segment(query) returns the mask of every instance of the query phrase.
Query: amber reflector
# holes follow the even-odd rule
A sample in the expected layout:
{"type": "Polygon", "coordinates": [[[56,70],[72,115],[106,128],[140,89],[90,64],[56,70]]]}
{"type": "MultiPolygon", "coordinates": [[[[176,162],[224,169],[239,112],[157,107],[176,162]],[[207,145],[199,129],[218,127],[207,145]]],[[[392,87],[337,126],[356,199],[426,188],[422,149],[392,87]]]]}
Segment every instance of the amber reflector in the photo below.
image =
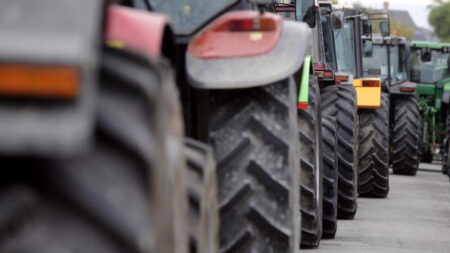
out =
{"type": "Polygon", "coordinates": [[[0,94],[6,95],[21,96],[49,97],[54,98],[75,98],[79,93],[79,70],[73,67],[61,66],[26,65],[18,64],[0,64],[0,94]]]}
{"type": "Polygon", "coordinates": [[[380,87],[380,83],[379,81],[375,81],[363,80],[363,87],[380,87]]]}

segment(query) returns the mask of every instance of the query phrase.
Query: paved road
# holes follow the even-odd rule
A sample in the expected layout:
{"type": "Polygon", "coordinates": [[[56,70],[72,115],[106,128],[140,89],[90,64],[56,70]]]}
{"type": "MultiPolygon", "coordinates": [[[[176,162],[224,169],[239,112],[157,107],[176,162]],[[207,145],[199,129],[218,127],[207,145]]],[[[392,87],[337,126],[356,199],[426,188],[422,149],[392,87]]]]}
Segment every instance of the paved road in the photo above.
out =
{"type": "Polygon", "coordinates": [[[411,177],[391,175],[391,190],[388,198],[380,200],[372,199],[359,199],[359,208],[355,220],[349,221],[338,221],[338,232],[335,240],[323,240],[319,249],[312,252],[317,253],[328,252],[339,253],[391,253],[395,252],[408,253],[419,253],[450,252],[450,181],[440,173],[440,165],[421,164],[421,169],[416,177],[411,177]]]}

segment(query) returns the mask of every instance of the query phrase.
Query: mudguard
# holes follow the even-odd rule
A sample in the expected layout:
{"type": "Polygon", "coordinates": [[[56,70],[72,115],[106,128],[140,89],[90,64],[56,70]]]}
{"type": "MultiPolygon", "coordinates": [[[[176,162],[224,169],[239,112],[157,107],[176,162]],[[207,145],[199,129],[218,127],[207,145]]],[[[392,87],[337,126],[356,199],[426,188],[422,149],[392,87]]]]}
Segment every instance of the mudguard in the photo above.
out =
{"type": "Polygon", "coordinates": [[[163,52],[162,53],[164,34],[167,32],[171,31],[167,17],[163,15],[155,13],[151,13],[129,8],[117,6],[110,6],[107,11],[105,38],[109,45],[117,47],[124,47],[130,50],[147,55],[151,58],[159,58],[163,52]]]}
{"type": "Polygon", "coordinates": [[[28,65],[34,65],[71,66],[79,70],[81,76],[78,96],[72,100],[56,101],[45,99],[34,100],[23,98],[12,98],[4,96],[0,99],[0,155],[17,155],[54,157],[63,156],[69,156],[88,151],[93,131],[96,88],[96,75],[100,48],[102,19],[104,15],[104,0],[0,0],[0,61],[5,64],[10,63],[28,65]]]}
{"type": "Polygon", "coordinates": [[[403,95],[407,95],[416,94],[417,92],[417,83],[406,81],[408,82],[405,82],[393,85],[389,88],[390,94],[403,95]],[[410,91],[403,91],[400,89],[408,90],[410,91]]]}
{"type": "Polygon", "coordinates": [[[191,85],[197,88],[204,89],[226,89],[245,88],[263,86],[283,79],[293,74],[299,70],[305,58],[306,50],[309,46],[310,42],[310,31],[306,24],[297,22],[283,21],[281,31],[281,36],[274,48],[267,53],[249,57],[220,58],[210,59],[203,59],[197,58],[188,53],[186,54],[187,70],[191,85]]]}

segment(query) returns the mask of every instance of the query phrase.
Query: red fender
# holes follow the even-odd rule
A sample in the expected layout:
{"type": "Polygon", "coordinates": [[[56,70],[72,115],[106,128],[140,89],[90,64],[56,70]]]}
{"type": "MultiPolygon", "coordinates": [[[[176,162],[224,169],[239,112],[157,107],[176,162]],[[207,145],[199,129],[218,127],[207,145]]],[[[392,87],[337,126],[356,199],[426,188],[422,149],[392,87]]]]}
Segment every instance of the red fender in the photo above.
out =
{"type": "Polygon", "coordinates": [[[147,12],[119,6],[110,6],[107,11],[105,39],[110,42],[117,42],[122,44],[127,48],[147,55],[153,58],[159,58],[161,55],[164,31],[169,27],[169,21],[167,17],[163,15],[147,12]]]}

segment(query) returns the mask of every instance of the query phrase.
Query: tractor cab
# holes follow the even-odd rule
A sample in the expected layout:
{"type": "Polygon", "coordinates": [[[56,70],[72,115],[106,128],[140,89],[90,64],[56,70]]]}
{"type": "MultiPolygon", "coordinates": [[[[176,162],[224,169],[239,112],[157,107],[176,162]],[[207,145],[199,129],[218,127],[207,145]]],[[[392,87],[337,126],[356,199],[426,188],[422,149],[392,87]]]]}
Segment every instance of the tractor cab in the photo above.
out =
{"type": "Polygon", "coordinates": [[[369,40],[364,40],[368,45],[369,41],[370,41],[371,45],[371,50],[364,50],[363,59],[363,75],[366,77],[381,77],[383,84],[389,81],[389,65],[388,48],[385,43],[385,39],[380,35],[376,34],[369,40]]]}
{"type": "Polygon", "coordinates": [[[408,57],[410,50],[410,42],[405,38],[392,35],[392,36],[386,38],[386,44],[389,49],[389,59],[390,61],[389,74],[390,92],[393,94],[398,94],[411,93],[415,92],[415,86],[416,84],[409,81],[407,72],[408,64],[408,57]]]}
{"type": "Polygon", "coordinates": [[[370,71],[370,74],[377,77],[370,77],[364,74],[363,59],[363,55],[369,55],[373,45],[370,39],[372,35],[372,27],[369,13],[360,10],[352,9],[345,9],[338,12],[343,12],[344,16],[343,26],[341,30],[336,30],[334,34],[336,44],[337,66],[337,79],[343,84],[353,85],[357,92],[358,108],[376,108],[380,107],[381,87],[380,70],[370,71]]]}
{"type": "Polygon", "coordinates": [[[413,41],[412,44],[410,61],[410,71],[411,79],[417,82],[421,86],[433,84],[435,84],[441,80],[449,77],[447,62],[450,55],[450,46],[440,43],[430,42],[413,41]]]}
{"type": "Polygon", "coordinates": [[[368,34],[362,36],[363,46],[363,76],[370,78],[381,78],[383,91],[387,92],[389,88],[389,68],[390,64],[389,57],[389,49],[387,46],[385,38],[390,35],[390,19],[387,13],[372,13],[368,13],[370,22],[368,27],[369,31],[372,31],[372,25],[378,24],[379,34],[368,34]]]}
{"type": "Polygon", "coordinates": [[[296,0],[292,1],[283,1],[275,5],[275,12],[282,15],[284,19],[301,21],[306,23],[312,30],[312,44],[310,49],[309,47],[309,54],[311,58],[313,74],[318,78],[319,83],[334,83],[335,79],[335,72],[337,71],[337,67],[334,37],[333,35],[335,29],[341,29],[342,23],[342,18],[332,12],[332,2],[327,0],[296,0]]]}

